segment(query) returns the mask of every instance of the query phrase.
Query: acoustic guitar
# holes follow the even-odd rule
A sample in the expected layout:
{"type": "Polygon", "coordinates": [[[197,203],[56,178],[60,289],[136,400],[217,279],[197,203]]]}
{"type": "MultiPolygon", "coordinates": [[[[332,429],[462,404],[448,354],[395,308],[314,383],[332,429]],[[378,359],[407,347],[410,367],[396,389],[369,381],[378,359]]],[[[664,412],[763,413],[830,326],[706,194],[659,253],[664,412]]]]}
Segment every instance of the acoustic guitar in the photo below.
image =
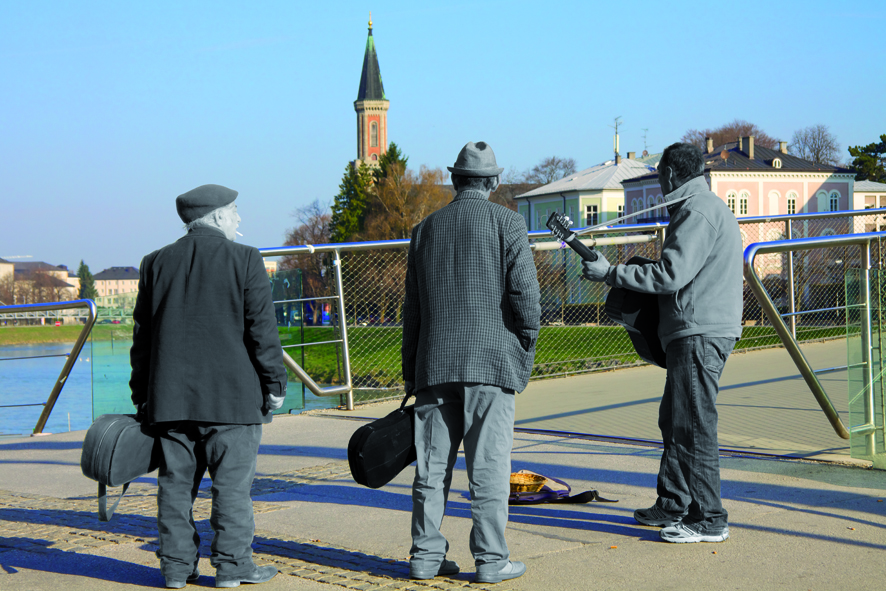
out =
{"type": "MultiPolygon", "coordinates": [[[[666,369],[666,356],[657,333],[659,321],[659,308],[656,294],[649,294],[612,286],[607,297],[604,310],[611,320],[625,328],[637,353],[644,361],[666,369]]],[[[555,211],[551,215],[546,224],[553,234],[585,260],[594,261],[599,257],[591,248],[580,242],[577,235],[569,229],[570,221],[568,217],[555,211]]],[[[653,260],[634,255],[627,263],[640,265],[654,262],[653,260]]]]}

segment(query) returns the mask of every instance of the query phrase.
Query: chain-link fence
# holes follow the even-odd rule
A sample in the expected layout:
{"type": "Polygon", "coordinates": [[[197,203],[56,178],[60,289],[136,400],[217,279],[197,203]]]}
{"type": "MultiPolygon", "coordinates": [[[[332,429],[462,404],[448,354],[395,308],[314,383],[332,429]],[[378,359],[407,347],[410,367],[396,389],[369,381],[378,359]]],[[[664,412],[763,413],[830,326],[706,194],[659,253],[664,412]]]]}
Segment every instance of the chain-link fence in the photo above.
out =
{"type": "MultiPolygon", "coordinates": [[[[541,292],[541,324],[532,379],[571,375],[642,364],[625,330],[610,320],[604,309],[609,287],[582,280],[580,259],[570,248],[551,250],[537,250],[533,253],[541,292]]],[[[408,241],[397,241],[396,248],[358,249],[341,248],[346,323],[355,402],[397,395],[404,385],[400,367],[401,323],[408,241]]],[[[847,336],[844,277],[847,271],[862,266],[859,247],[837,247],[797,253],[759,256],[755,262],[757,273],[781,313],[790,315],[798,342],[847,336]]],[[[840,212],[829,215],[785,216],[739,220],[743,244],[785,239],[886,230],[886,220],[881,209],[876,213],[840,212]]],[[[742,338],[737,347],[743,349],[777,346],[780,341],[750,291],[745,289],[742,338]]],[[[622,244],[596,247],[613,264],[624,263],[635,256],[657,259],[660,255],[661,241],[638,244],[622,244]]],[[[308,373],[313,376],[312,367],[332,383],[342,379],[334,364],[340,356],[306,351],[308,373]],[[313,355],[326,357],[325,370],[308,360],[313,355]]],[[[628,225],[624,231],[593,235],[599,237],[639,234],[628,225]]],[[[872,250],[872,267],[880,267],[881,251],[875,243],[872,250]]],[[[530,233],[530,242],[551,241],[541,232],[530,233]]],[[[299,254],[300,261],[309,257],[330,257],[329,253],[299,254]]],[[[340,334],[332,317],[331,335],[340,334]]],[[[645,227],[643,234],[656,233],[654,228],[645,227]]]]}

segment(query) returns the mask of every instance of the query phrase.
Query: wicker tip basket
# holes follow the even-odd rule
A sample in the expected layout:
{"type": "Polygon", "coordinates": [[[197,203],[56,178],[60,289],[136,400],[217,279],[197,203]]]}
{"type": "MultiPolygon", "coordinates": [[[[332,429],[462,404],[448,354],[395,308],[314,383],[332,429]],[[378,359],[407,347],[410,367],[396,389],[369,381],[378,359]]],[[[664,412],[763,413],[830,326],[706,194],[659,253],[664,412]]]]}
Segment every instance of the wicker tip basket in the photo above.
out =
{"type": "Polygon", "coordinates": [[[521,473],[511,473],[510,478],[510,489],[511,493],[522,492],[528,492],[532,493],[540,491],[546,482],[546,478],[537,474],[521,473]]]}

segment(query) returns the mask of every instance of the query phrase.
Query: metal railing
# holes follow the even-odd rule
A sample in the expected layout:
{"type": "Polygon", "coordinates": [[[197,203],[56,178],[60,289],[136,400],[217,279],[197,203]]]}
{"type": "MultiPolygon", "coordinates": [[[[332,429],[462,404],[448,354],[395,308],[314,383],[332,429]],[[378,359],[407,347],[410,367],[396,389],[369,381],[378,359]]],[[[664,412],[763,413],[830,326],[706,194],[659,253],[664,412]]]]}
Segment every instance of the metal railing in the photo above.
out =
{"type": "MultiPolygon", "coordinates": [[[[265,257],[292,257],[285,266],[302,269],[310,262],[319,263],[325,257],[336,258],[339,267],[307,295],[335,297],[349,343],[343,353],[351,373],[351,387],[358,400],[377,399],[403,389],[400,365],[401,312],[403,303],[408,239],[386,241],[328,244],[261,249],[265,257]],[[341,283],[330,281],[340,275],[341,283]]],[[[582,280],[579,257],[546,231],[528,232],[542,295],[542,321],[532,379],[580,374],[642,364],[623,330],[608,319],[604,309],[608,286],[582,280]]],[[[790,332],[798,342],[845,337],[842,320],[844,264],[838,255],[825,261],[803,252],[791,255],[784,252],[758,255],[755,263],[762,281],[776,305],[789,314],[790,332]],[[803,310],[817,310],[816,314],[804,314],[803,310]]],[[[884,226],[885,209],[826,213],[738,218],[744,245],[824,234],[857,234],[884,226]]],[[[584,231],[581,241],[600,250],[612,264],[621,263],[636,255],[657,259],[667,230],[667,222],[636,224],[621,224],[584,231]]],[[[781,340],[749,288],[745,290],[741,349],[781,346],[781,340]]]]}
{"type": "MultiPolygon", "coordinates": [[[[344,384],[340,386],[321,387],[310,376],[291,356],[284,354],[284,364],[317,396],[327,396],[346,393],[346,409],[354,410],[354,386],[351,374],[351,358],[348,343],[348,316],[345,304],[345,290],[342,278],[342,252],[353,252],[383,250],[397,250],[404,251],[409,247],[410,240],[392,240],[386,241],[308,245],[259,249],[263,257],[332,254],[334,258],[332,262],[335,272],[335,295],[310,297],[287,301],[308,301],[335,298],[338,305],[338,324],[342,338],[316,343],[304,343],[300,345],[288,345],[283,348],[324,344],[341,344],[343,361],[344,384]]],[[[590,246],[645,244],[658,240],[658,235],[629,236],[592,238],[583,239],[582,242],[590,246]]],[[[569,248],[563,243],[558,241],[534,242],[530,248],[539,251],[561,250],[569,248]]],[[[550,234],[546,232],[529,233],[529,238],[551,238],[550,234]]],[[[661,229],[657,224],[647,224],[640,227],[645,231],[656,231],[661,229]]]]}
{"type": "Polygon", "coordinates": [[[871,344],[872,340],[870,275],[871,269],[871,244],[886,238],[886,232],[878,232],[852,235],[839,235],[750,244],[744,252],[744,275],[750,287],[783,343],[785,347],[837,434],[844,439],[849,439],[852,432],[865,436],[868,455],[874,455],[876,426],[874,422],[873,371],[871,344]],[[814,371],[800,349],[795,337],[784,321],[785,316],[793,320],[800,314],[810,314],[830,311],[834,308],[808,310],[798,313],[791,308],[791,313],[780,314],[753,267],[756,255],[786,252],[790,253],[845,246],[860,246],[860,275],[861,279],[860,294],[864,302],[858,305],[862,316],[861,328],[864,406],[865,422],[847,429],[843,423],[814,371]]]}
{"type": "MultiPolygon", "coordinates": [[[[85,308],[88,312],[87,318],[61,371],[45,403],[38,403],[7,405],[0,406],[0,408],[35,406],[44,406],[43,410],[40,415],[34,428],[33,435],[41,434],[71,371],[91,331],[96,319],[96,306],[93,300],[84,299],[66,302],[60,302],[6,306],[0,306],[0,314],[26,314],[80,308],[85,308]]],[[[0,359],[0,361],[8,361],[50,356],[25,356],[0,359]]]]}
{"type": "MultiPolygon", "coordinates": [[[[343,361],[344,385],[334,386],[323,387],[316,383],[300,365],[289,355],[284,352],[284,363],[311,392],[318,396],[346,395],[346,406],[347,410],[353,410],[354,405],[346,322],[339,322],[341,338],[317,343],[303,343],[296,345],[286,345],[282,348],[304,347],[312,345],[331,344],[341,344],[343,355],[343,361]]],[[[337,299],[339,312],[338,319],[346,318],[343,295],[341,265],[341,258],[338,250],[333,250],[334,256],[333,264],[335,272],[335,286],[336,296],[318,296],[279,301],[274,303],[305,302],[326,299],[337,299]]],[[[300,254],[304,252],[314,253],[318,248],[309,245],[307,246],[260,249],[263,257],[300,254]]],[[[302,323],[305,315],[302,313],[302,323]]]]}

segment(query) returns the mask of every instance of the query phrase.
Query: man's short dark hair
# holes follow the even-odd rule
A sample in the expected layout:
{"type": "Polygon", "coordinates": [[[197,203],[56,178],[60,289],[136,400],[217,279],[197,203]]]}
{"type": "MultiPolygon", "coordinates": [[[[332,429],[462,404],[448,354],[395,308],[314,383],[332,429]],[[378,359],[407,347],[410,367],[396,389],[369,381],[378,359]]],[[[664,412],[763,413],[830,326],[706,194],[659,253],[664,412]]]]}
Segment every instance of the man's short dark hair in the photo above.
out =
{"type": "Polygon", "coordinates": [[[703,172],[704,166],[704,156],[700,148],[692,144],[678,142],[667,147],[664,151],[657,169],[661,170],[666,166],[673,170],[677,179],[681,182],[685,182],[703,172]]]}
{"type": "Polygon", "coordinates": [[[453,173],[451,176],[452,183],[456,191],[473,190],[489,191],[493,190],[495,177],[469,177],[453,173]]]}

